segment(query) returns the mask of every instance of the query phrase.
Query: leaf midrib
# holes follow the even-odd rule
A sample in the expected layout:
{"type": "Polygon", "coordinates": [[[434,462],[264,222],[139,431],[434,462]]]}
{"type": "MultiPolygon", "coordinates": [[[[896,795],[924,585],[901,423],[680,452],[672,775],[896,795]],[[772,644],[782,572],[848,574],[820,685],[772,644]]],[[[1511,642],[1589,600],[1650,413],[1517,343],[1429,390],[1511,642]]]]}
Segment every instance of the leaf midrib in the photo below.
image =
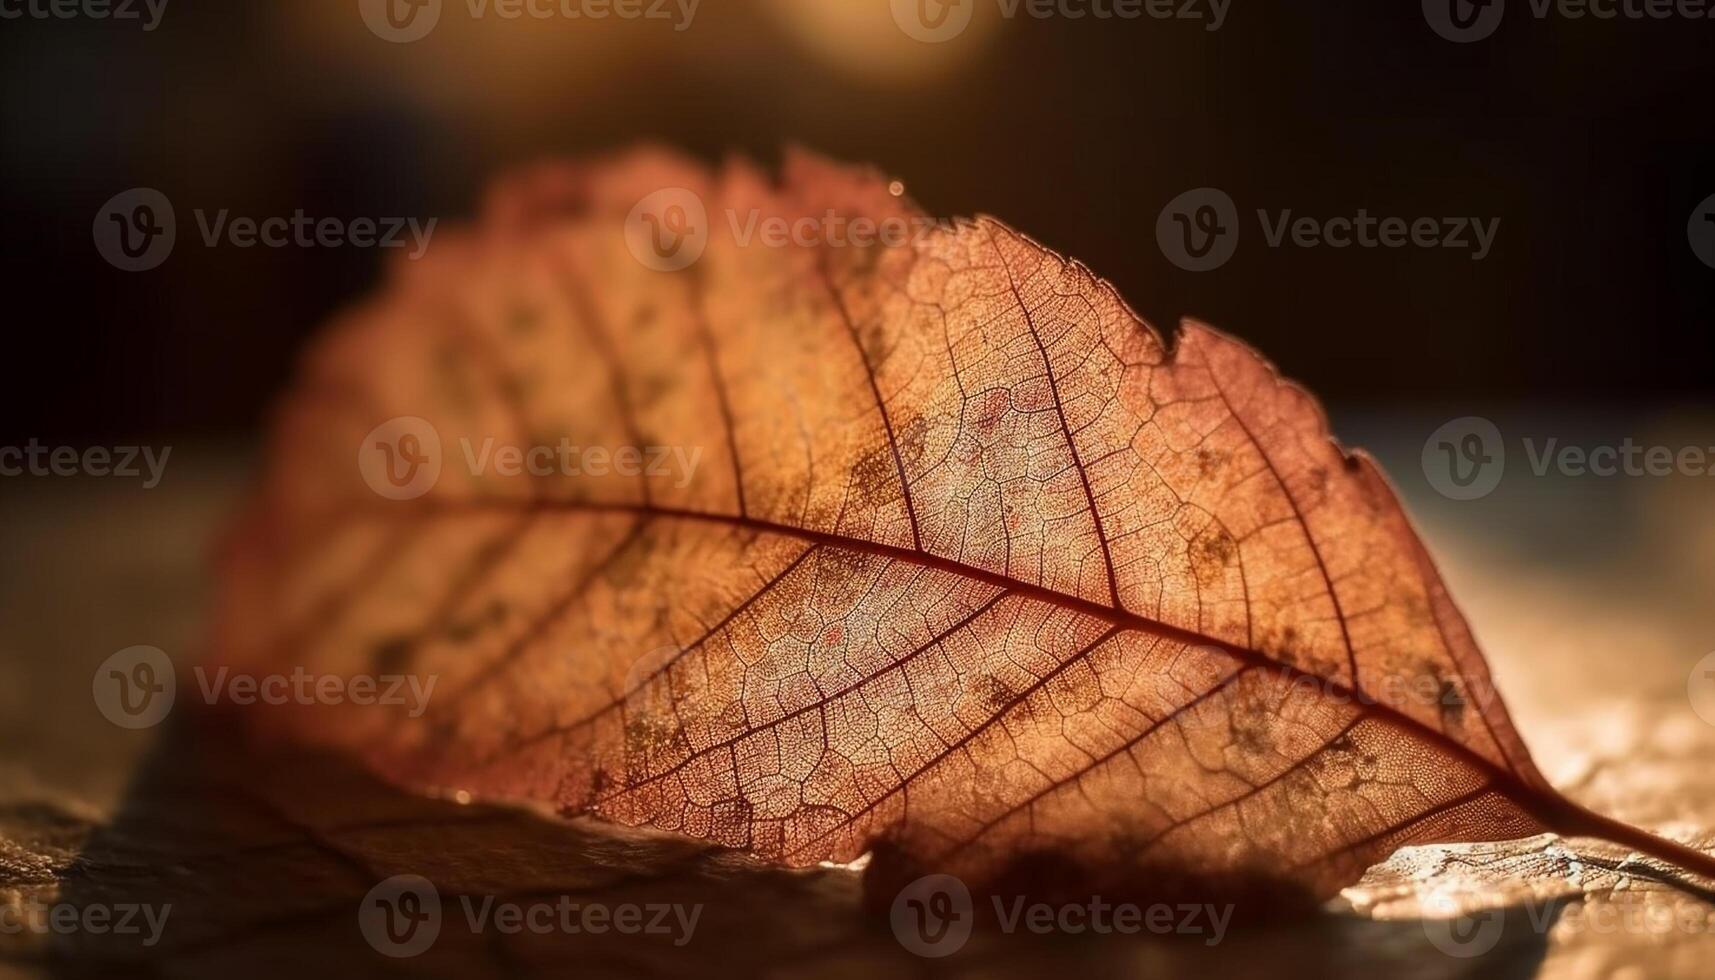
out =
{"type": "Polygon", "coordinates": [[[830,547],[911,563],[991,585],[1099,620],[1121,629],[1131,629],[1189,645],[1215,649],[1249,667],[1280,671],[1291,681],[1305,680],[1321,686],[1325,694],[1348,699],[1361,712],[1395,725],[1485,774],[1493,788],[1549,825],[1553,822],[1545,815],[1558,801],[1533,788],[1518,774],[1493,762],[1444,732],[1336,680],[1318,675],[1251,649],[1141,615],[1119,606],[1109,606],[931,553],[752,517],[651,504],[537,499],[524,500],[421,500],[413,504],[435,514],[446,513],[530,510],[551,512],[628,514],[722,525],[789,537],[830,547]]]}

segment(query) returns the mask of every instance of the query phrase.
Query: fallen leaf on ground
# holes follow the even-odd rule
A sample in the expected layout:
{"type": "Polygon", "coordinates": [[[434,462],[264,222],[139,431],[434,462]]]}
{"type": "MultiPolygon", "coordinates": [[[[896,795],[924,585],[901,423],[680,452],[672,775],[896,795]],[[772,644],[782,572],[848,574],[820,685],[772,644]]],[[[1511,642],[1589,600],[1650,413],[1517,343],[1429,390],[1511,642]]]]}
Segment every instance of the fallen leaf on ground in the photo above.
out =
{"type": "Polygon", "coordinates": [[[255,712],[259,729],[338,748],[405,786],[513,800],[675,832],[800,868],[873,854],[872,885],[882,896],[921,873],[954,873],[978,890],[1332,895],[1401,846],[1582,833],[1615,838],[1708,874],[1709,857],[1592,815],[1562,800],[1535,769],[1427,552],[1374,462],[1333,442],[1317,403],[1243,344],[1194,321],[1164,337],[1091,273],[991,218],[933,223],[878,175],[795,154],[778,183],[740,162],[716,172],[647,151],[613,162],[537,169],[501,186],[475,229],[442,237],[320,341],[283,409],[262,490],[226,550],[214,663],[234,674],[407,678],[432,686],[414,706],[299,705],[255,712]],[[839,244],[828,232],[771,245],[768,226],[813,227],[825,216],[911,230],[902,243],[839,244]],[[691,264],[665,272],[640,244],[662,259],[700,234],[707,244],[691,264]]]}

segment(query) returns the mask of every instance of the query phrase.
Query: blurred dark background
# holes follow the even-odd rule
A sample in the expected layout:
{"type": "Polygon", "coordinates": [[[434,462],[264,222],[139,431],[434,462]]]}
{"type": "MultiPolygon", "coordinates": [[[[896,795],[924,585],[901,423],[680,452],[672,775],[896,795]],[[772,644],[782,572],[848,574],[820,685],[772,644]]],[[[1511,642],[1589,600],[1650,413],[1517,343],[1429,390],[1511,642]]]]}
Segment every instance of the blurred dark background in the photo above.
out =
{"type": "Polygon", "coordinates": [[[897,29],[885,0],[703,0],[688,31],[661,20],[471,19],[463,0],[450,0],[433,34],[412,44],[386,44],[366,28],[354,0],[170,1],[159,27],[92,20],[0,20],[0,173],[8,354],[0,442],[91,443],[152,436],[248,438],[310,332],[374,281],[382,258],[375,250],[204,247],[192,209],[260,217],[469,216],[490,176],[520,163],[658,139],[711,159],[736,151],[772,163],[790,142],[888,170],[933,214],[993,213],[1100,272],[1158,326],[1194,314],[1251,340],[1338,409],[1521,402],[1651,411],[1706,404],[1715,393],[1715,274],[1687,246],[1691,210],[1715,190],[1715,20],[1538,20],[1517,0],[1493,38],[1459,45],[1436,36],[1415,1],[1234,2],[1218,32],[1202,21],[997,18],[995,0],[977,0],[976,23],[949,44],[920,44],[897,29]],[[1480,263],[1457,249],[1265,249],[1253,218],[1256,207],[1330,218],[1362,208],[1376,215],[1500,218],[1495,250],[1480,263]],[[1179,192],[1208,184],[1228,191],[1248,218],[1235,259],[1207,274],[1180,271],[1155,246],[1156,215],[1179,192]],[[91,242],[95,214],[111,196],[138,185],[162,190],[178,210],[178,247],[159,269],[133,274],[108,266],[91,242]]]}
{"type": "MultiPolygon", "coordinates": [[[[6,299],[0,445],[173,447],[164,493],[144,492],[139,480],[0,478],[0,839],[66,811],[97,827],[124,812],[154,735],[106,723],[90,683],[114,651],[148,643],[186,665],[206,655],[210,550],[243,490],[248,449],[311,333],[375,284],[389,253],[357,248],[204,247],[194,212],[252,217],[467,219],[495,175],[543,157],[600,152],[651,139],[712,160],[738,152],[772,165],[790,143],[888,170],[934,215],[992,213],[1095,269],[1158,326],[1195,315],[1248,339],[1329,402],[1339,433],[1377,453],[1423,529],[1543,770],[1584,804],[1652,827],[1715,828],[1707,761],[1715,751],[1710,688],[1691,688],[1715,646],[1715,482],[1701,471],[1647,479],[1532,472],[1523,438],[1581,446],[1715,446],[1715,275],[1686,240],[1692,211],[1715,192],[1715,21],[1533,18],[1530,0],[1511,0],[1495,35],[1464,45],[1437,36],[1418,0],[1233,0],[1219,31],[1203,20],[1001,19],[998,0],[973,0],[977,19],[955,41],[926,45],[901,31],[886,0],[702,0],[687,31],[661,20],[474,19],[454,0],[425,39],[389,44],[366,27],[357,0],[170,0],[156,30],[114,20],[7,18],[31,0],[0,0],[0,260],[6,299]],[[1475,263],[1465,249],[1266,248],[1255,209],[1315,216],[1473,217],[1501,223],[1492,254],[1475,263]],[[1235,258],[1212,272],[1185,272],[1162,254],[1154,232],[1164,204],[1203,185],[1230,193],[1245,220],[1235,258]],[[177,248],[158,269],[121,272],[99,254],[91,230],[109,199],[138,186],[161,190],[177,211],[177,248]],[[1495,492],[1472,501],[1443,495],[1422,452],[1432,431],[1466,414],[1495,419],[1513,456],[1495,492]]],[[[1292,930],[1289,945],[1234,946],[1259,975],[1356,953],[1414,976],[1475,975],[1494,961],[1425,957],[1415,920],[1292,930]]],[[[1541,977],[1699,975],[1708,945],[1598,928],[1553,931],[1541,977]]],[[[130,871],[161,858],[77,858],[68,847],[65,868],[130,871]]],[[[281,930],[266,938],[325,959],[327,943],[281,930]]],[[[227,896],[175,867],[172,880],[200,895],[227,896]]],[[[10,876],[43,875],[11,850],[10,876]]],[[[249,892],[298,898],[258,877],[249,892]]],[[[217,947],[208,961],[228,975],[235,960],[217,947]]],[[[837,926],[815,904],[818,936],[837,926]]]]}

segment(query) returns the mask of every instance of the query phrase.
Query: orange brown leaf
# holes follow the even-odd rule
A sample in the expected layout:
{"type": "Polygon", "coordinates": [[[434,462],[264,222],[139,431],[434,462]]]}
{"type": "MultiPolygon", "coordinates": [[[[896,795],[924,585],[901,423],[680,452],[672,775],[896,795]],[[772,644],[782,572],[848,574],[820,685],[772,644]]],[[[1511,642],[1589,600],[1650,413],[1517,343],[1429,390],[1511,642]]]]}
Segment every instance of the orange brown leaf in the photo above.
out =
{"type": "Polygon", "coordinates": [[[988,217],[931,226],[879,176],[795,154],[778,183],[740,162],[714,173],[664,154],[642,153],[614,162],[538,169],[500,187],[476,229],[442,241],[321,339],[283,411],[262,491],[227,552],[217,658],[237,671],[434,677],[423,714],[348,706],[267,712],[263,726],[345,749],[406,784],[545,802],[561,810],[676,831],[800,866],[882,852],[899,871],[938,870],[984,885],[1044,860],[1093,883],[1281,880],[1325,896],[1403,844],[1518,838],[1546,830],[1613,832],[1557,797],[1531,763],[1466,626],[1393,492],[1370,458],[1336,445],[1316,402],[1243,344],[1195,322],[1164,338],[1089,271],[988,217]],[[636,258],[625,231],[635,204],[667,187],[705,206],[707,249],[686,268],[663,272],[636,258]],[[379,427],[404,417],[438,440],[438,479],[415,500],[378,497],[353,461],[379,427]],[[494,454],[506,446],[662,450],[668,471],[503,473],[494,454]],[[913,229],[907,241],[867,245],[743,240],[744,225],[830,216],[913,229]]]}

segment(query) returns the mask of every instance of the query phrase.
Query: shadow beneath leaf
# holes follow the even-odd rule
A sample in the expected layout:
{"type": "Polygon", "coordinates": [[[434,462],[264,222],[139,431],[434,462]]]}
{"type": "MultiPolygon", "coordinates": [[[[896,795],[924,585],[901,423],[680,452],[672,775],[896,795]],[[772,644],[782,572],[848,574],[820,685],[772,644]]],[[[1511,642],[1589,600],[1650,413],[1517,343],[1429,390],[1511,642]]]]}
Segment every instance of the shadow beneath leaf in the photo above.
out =
{"type": "Polygon", "coordinates": [[[1160,935],[1146,909],[1134,935],[1102,928],[1087,916],[1033,915],[1021,899],[982,910],[993,896],[975,898],[978,926],[959,945],[931,958],[908,949],[916,923],[866,901],[860,874],[844,869],[782,870],[694,840],[500,806],[466,805],[399,792],[340,759],[304,749],[250,743],[226,717],[179,714],[138,773],[112,823],[97,827],[61,877],[60,900],[85,926],[51,937],[45,962],[57,976],[296,977],[395,975],[467,977],[560,976],[1042,976],[1083,970],[1106,975],[1211,975],[1261,978],[1395,975],[1532,977],[1546,953],[1546,929],[1507,920],[1491,947],[1468,957],[1439,947],[1433,923],[1386,922],[1320,909],[1290,918],[1236,915],[1226,930],[1160,935]]]}

